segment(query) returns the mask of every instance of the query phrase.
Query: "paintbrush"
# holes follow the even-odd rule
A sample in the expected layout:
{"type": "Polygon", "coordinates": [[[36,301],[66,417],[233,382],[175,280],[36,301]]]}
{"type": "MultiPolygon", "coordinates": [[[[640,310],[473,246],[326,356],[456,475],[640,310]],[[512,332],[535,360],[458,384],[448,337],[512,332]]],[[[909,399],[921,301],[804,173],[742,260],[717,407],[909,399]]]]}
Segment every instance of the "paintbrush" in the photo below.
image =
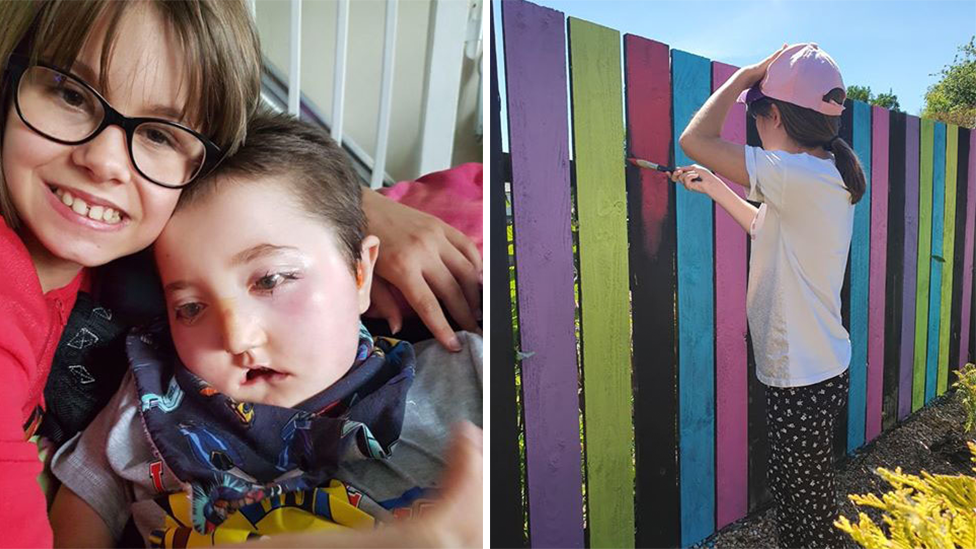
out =
{"type": "MultiPolygon", "coordinates": [[[[642,168],[654,170],[665,173],[669,172],[672,173],[676,170],[674,167],[664,166],[648,161],[642,159],[632,158],[628,158],[627,160],[634,165],[642,168]]],[[[701,181],[701,177],[697,177],[693,181],[697,182],[701,181]]]]}

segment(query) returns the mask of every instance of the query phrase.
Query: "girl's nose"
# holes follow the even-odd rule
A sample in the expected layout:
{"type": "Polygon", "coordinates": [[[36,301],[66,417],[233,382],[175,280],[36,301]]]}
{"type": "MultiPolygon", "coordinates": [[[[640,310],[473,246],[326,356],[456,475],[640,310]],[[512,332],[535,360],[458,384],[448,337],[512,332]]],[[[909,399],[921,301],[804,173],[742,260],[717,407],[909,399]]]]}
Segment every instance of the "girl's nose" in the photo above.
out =
{"type": "Polygon", "coordinates": [[[96,182],[111,182],[126,183],[131,180],[133,171],[124,130],[117,126],[109,126],[89,142],[76,146],[72,154],[72,159],[75,164],[86,170],[91,178],[96,182]]]}
{"type": "Polygon", "coordinates": [[[232,355],[239,355],[262,345],[266,342],[266,337],[258,319],[251,315],[246,314],[233,302],[222,304],[221,309],[222,338],[224,347],[232,355]]]}

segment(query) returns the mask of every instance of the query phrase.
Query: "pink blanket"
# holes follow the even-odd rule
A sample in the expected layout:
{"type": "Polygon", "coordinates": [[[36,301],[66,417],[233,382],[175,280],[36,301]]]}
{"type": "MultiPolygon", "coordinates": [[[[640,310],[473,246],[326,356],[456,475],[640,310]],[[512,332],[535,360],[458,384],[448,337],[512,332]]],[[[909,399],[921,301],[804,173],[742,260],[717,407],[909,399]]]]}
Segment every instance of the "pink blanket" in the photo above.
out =
{"type": "Polygon", "coordinates": [[[450,169],[425,175],[414,181],[404,181],[378,191],[386,196],[403,204],[436,216],[468,236],[483,254],[483,204],[482,177],[483,165],[479,163],[467,163],[450,169]]]}

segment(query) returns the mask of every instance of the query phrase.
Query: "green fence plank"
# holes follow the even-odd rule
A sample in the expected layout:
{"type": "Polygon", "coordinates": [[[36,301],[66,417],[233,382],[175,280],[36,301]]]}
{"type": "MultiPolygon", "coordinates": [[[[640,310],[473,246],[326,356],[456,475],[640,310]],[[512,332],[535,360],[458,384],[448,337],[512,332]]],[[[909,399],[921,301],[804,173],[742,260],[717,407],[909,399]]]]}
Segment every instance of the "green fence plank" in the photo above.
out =
{"type": "Polygon", "coordinates": [[[953,308],[952,304],[956,219],[956,194],[958,151],[958,126],[950,124],[946,126],[945,179],[945,197],[943,251],[944,262],[941,289],[941,301],[942,305],[939,341],[939,355],[937,379],[937,395],[943,394],[947,389],[949,361],[950,332],[953,308]]]}
{"type": "Polygon", "coordinates": [[[571,17],[568,22],[572,109],[579,229],[579,252],[584,412],[589,539],[591,547],[634,547],[634,483],[632,399],[630,348],[628,259],[620,41],[620,35],[617,31],[571,17]]]}
{"type": "Polygon", "coordinates": [[[917,266],[915,337],[912,394],[912,413],[924,405],[927,338],[928,326],[929,291],[931,257],[933,158],[934,121],[922,119],[920,134],[919,205],[919,228],[917,266]]]}

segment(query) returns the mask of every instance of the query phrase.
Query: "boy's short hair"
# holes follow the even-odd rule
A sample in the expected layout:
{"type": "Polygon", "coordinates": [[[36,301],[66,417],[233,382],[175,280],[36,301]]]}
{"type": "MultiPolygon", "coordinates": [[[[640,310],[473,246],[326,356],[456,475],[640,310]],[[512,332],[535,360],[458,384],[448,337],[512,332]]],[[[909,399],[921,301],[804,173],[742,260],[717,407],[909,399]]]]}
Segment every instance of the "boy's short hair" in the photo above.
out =
{"type": "Polygon", "coordinates": [[[228,185],[260,183],[262,179],[276,177],[285,185],[280,190],[290,193],[304,211],[315,220],[325,223],[335,232],[340,249],[355,273],[355,263],[360,257],[360,247],[366,233],[366,219],[362,207],[362,190],[346,154],[324,131],[289,115],[261,112],[248,121],[246,141],[235,154],[225,159],[213,173],[191,184],[183,190],[176,211],[203,200],[212,198],[228,185]]]}

